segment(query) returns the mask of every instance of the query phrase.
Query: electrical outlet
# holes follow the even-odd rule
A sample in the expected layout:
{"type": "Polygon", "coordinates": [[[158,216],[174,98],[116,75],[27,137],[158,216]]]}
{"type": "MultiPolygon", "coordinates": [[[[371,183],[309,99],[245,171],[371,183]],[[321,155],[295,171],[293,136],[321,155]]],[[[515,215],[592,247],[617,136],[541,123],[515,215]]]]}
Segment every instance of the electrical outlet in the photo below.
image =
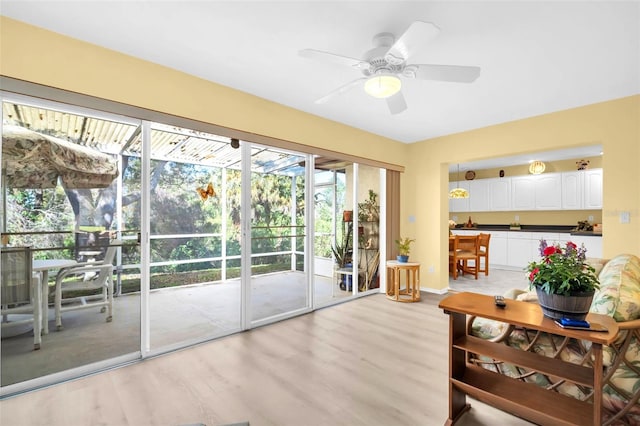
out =
{"type": "Polygon", "coordinates": [[[591,222],[593,222],[594,218],[594,217],[593,215],[589,215],[588,217],[588,221],[591,222]]]}
{"type": "Polygon", "coordinates": [[[519,222],[520,218],[519,215],[515,215],[514,220],[515,218],[515,222],[519,222]]]}
{"type": "Polygon", "coordinates": [[[428,268],[428,273],[435,273],[435,269],[434,265],[430,265],[428,268]]]}
{"type": "Polygon", "coordinates": [[[459,221],[458,220],[458,216],[454,216],[456,215],[452,216],[452,220],[455,222],[459,221]]]}

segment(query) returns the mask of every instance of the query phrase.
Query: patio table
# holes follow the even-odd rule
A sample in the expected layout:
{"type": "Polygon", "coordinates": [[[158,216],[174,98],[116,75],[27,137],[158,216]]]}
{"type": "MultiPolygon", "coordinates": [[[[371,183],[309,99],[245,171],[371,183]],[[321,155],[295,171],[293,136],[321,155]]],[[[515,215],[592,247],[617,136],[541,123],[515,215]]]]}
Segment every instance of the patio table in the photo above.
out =
{"type": "Polygon", "coordinates": [[[49,292],[48,283],[48,274],[49,270],[57,270],[73,266],[77,264],[76,260],[66,259],[47,259],[43,260],[33,260],[32,265],[32,270],[41,273],[42,297],[42,308],[41,312],[42,320],[42,334],[48,334],[48,296],[49,292]]]}

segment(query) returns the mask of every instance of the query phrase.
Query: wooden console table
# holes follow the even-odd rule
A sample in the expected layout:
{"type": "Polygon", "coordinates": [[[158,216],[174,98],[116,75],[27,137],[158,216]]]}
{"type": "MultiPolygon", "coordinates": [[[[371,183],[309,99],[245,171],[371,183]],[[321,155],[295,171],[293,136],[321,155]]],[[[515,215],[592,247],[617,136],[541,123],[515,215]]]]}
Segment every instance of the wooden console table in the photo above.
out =
{"type": "Polygon", "coordinates": [[[544,317],[538,304],[508,300],[506,309],[496,307],[492,296],[464,292],[450,296],[440,302],[439,307],[450,316],[449,357],[449,417],[444,425],[452,425],[471,407],[466,402],[466,395],[538,424],[569,425],[600,425],[602,416],[602,397],[603,375],[602,345],[611,345],[618,333],[617,323],[611,317],[590,313],[586,320],[604,325],[609,332],[596,332],[562,329],[549,318],[544,317]],[[502,343],[497,343],[467,335],[466,315],[482,317],[518,326],[592,342],[593,358],[593,368],[579,365],[510,347],[502,343]],[[593,403],[580,400],[484,369],[469,362],[471,354],[479,354],[573,382],[593,389],[593,403]]]}

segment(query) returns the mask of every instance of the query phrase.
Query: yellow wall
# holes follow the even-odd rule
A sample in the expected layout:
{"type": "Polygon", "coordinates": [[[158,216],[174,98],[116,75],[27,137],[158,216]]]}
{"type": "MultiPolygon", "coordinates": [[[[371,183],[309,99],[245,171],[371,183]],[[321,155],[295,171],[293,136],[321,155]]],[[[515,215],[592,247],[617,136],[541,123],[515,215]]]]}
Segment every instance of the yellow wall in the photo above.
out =
{"type": "Polygon", "coordinates": [[[438,138],[410,145],[408,161],[403,182],[402,216],[401,233],[416,238],[415,258],[421,260],[427,269],[423,272],[422,286],[443,290],[448,284],[447,234],[448,208],[448,163],[461,163],[495,157],[598,144],[603,145],[602,167],[604,171],[602,220],[604,232],[603,239],[603,255],[608,258],[623,252],[640,255],[640,179],[637,174],[640,161],[640,95],[629,97],[511,122],[438,138]],[[619,224],[619,211],[631,212],[630,224],[619,224]],[[415,216],[415,223],[409,220],[415,216]]]}
{"type": "Polygon", "coordinates": [[[255,96],[213,83],[161,66],[4,17],[0,17],[0,75],[11,77],[140,107],[253,133],[399,165],[404,163],[407,148],[405,144],[375,135],[259,98],[255,96]]]}

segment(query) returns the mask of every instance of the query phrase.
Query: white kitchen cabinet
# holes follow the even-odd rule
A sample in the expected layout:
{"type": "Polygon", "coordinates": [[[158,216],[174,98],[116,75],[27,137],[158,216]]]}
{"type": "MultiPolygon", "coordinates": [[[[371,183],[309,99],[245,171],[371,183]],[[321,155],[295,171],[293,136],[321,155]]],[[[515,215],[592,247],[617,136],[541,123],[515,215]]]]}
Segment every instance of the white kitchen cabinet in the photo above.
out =
{"type": "Polygon", "coordinates": [[[574,172],[565,172],[561,173],[562,177],[562,209],[569,210],[577,210],[583,208],[584,189],[583,172],[581,171],[576,171],[574,172]]]}
{"type": "Polygon", "coordinates": [[[587,251],[586,252],[586,256],[588,257],[603,258],[602,243],[602,237],[598,236],[582,235],[571,235],[571,241],[579,247],[580,247],[583,243],[587,251]]]}
{"type": "MultiPolygon", "coordinates": [[[[449,212],[469,212],[469,204],[470,198],[455,199],[449,198],[449,212]]],[[[469,185],[468,181],[460,181],[458,182],[449,182],[449,191],[457,187],[463,188],[464,189],[469,190],[469,185]]]]}
{"type": "Polygon", "coordinates": [[[487,179],[481,179],[469,181],[469,191],[470,195],[469,202],[469,212],[479,212],[490,211],[489,204],[489,187],[487,179]]]}
{"type": "Polygon", "coordinates": [[[503,231],[490,231],[491,237],[489,243],[489,262],[490,266],[508,266],[508,255],[507,257],[508,249],[507,243],[508,241],[507,237],[509,232],[503,231]]]}
{"type": "Polygon", "coordinates": [[[493,178],[491,179],[486,179],[488,183],[489,207],[489,211],[506,211],[511,210],[511,179],[507,178],[493,178]]]}
{"type": "Polygon", "coordinates": [[[524,269],[534,258],[537,253],[538,241],[530,232],[509,232],[507,243],[507,264],[511,267],[524,269]]]}
{"type": "Polygon", "coordinates": [[[549,173],[535,176],[534,180],[535,184],[535,210],[558,210],[562,208],[562,177],[560,173],[549,173]]]}
{"type": "Polygon", "coordinates": [[[584,178],[584,209],[602,209],[603,187],[603,176],[602,169],[583,170],[584,178]]]}
{"type": "Polygon", "coordinates": [[[535,193],[536,194],[536,176],[517,176],[511,178],[511,202],[512,208],[510,209],[515,211],[519,210],[534,210],[536,207],[535,193]]]}

